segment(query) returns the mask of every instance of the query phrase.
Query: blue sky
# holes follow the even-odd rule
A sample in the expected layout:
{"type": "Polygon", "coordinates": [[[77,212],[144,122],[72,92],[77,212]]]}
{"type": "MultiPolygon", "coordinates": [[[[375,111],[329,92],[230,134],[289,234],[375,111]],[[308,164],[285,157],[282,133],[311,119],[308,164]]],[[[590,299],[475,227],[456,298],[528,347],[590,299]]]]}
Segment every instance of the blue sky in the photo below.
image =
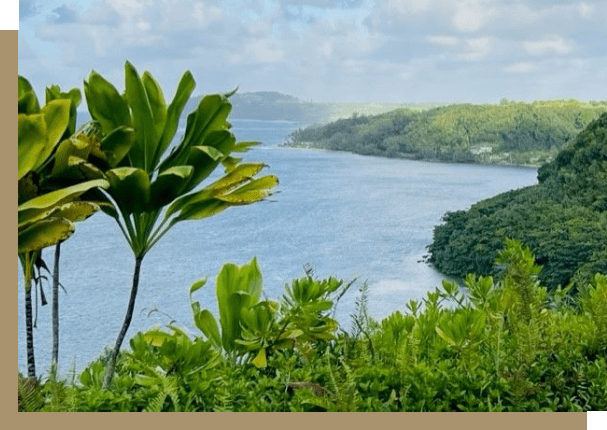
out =
{"type": "Polygon", "coordinates": [[[147,69],[158,79],[169,97],[182,73],[191,69],[197,82],[196,93],[220,92],[239,87],[242,92],[277,91],[308,100],[324,101],[395,102],[498,102],[503,98],[515,100],[557,99],[606,100],[607,93],[607,1],[518,0],[242,0],[21,0],[19,26],[19,73],[30,80],[38,92],[54,82],[63,88],[82,87],[82,82],[94,68],[120,88],[123,81],[123,63],[128,59],[142,72],[147,69]]]}

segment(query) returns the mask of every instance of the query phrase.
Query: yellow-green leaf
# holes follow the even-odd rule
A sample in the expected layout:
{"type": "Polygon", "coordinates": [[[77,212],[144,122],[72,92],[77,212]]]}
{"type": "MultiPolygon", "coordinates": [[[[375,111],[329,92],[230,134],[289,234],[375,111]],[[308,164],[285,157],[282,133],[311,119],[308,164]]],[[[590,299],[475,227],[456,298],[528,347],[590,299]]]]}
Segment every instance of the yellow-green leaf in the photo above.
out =
{"type": "Polygon", "coordinates": [[[63,135],[68,126],[70,118],[70,113],[71,101],[67,99],[58,99],[50,102],[42,108],[41,113],[44,117],[47,130],[46,142],[44,148],[40,154],[34,169],[36,169],[44,163],[51,154],[63,135]]]}
{"type": "Polygon", "coordinates": [[[43,151],[46,144],[46,137],[47,131],[44,116],[40,114],[30,115],[20,114],[18,117],[18,179],[20,179],[36,166],[38,159],[43,151]]]}
{"type": "Polygon", "coordinates": [[[53,214],[56,217],[61,218],[65,218],[73,222],[77,222],[85,220],[99,210],[99,206],[95,203],[84,201],[77,201],[75,202],[71,202],[61,206],[58,211],[53,214]]]}
{"type": "Polygon", "coordinates": [[[253,364],[258,368],[265,368],[267,365],[266,353],[266,349],[262,348],[257,355],[252,361],[253,364]]]}
{"type": "Polygon", "coordinates": [[[96,187],[107,188],[108,182],[102,179],[98,179],[81,183],[45,194],[32,199],[18,206],[18,222],[20,225],[37,216],[41,213],[68,202],[72,201],[88,190],[96,187]]]}
{"type": "Polygon", "coordinates": [[[18,233],[18,254],[41,250],[46,247],[54,245],[67,239],[75,230],[74,224],[64,218],[56,218],[52,217],[38,222],[18,233]]]}

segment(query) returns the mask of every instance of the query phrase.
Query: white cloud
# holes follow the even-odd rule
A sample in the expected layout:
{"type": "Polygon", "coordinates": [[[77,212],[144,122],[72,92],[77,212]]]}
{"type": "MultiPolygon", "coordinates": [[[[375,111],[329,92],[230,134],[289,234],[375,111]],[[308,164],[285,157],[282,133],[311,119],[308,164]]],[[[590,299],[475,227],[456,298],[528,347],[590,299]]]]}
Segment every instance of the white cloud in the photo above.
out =
{"type": "Polygon", "coordinates": [[[386,5],[388,10],[399,13],[404,14],[410,13],[413,14],[427,11],[431,9],[431,7],[435,5],[436,1],[434,0],[388,0],[386,5]]]}
{"type": "Polygon", "coordinates": [[[533,63],[529,62],[520,62],[518,63],[514,63],[504,68],[504,71],[508,73],[528,73],[537,70],[537,65],[533,63]]]}
{"type": "Polygon", "coordinates": [[[475,32],[486,26],[485,25],[497,14],[490,0],[464,0],[456,2],[455,13],[452,19],[453,26],[458,30],[464,32],[475,32]]]}
{"type": "Polygon", "coordinates": [[[594,15],[596,9],[594,5],[593,4],[589,4],[585,2],[582,2],[578,4],[578,8],[580,15],[584,18],[592,18],[594,15]]]}
{"type": "MultiPolygon", "coordinates": [[[[375,100],[431,100],[523,98],[534,97],[535,88],[550,88],[540,81],[550,70],[551,61],[583,61],[594,68],[597,77],[607,57],[607,2],[596,0],[556,1],[521,0],[121,0],[48,0],[30,1],[24,3],[35,15],[24,16],[20,24],[19,71],[43,85],[56,82],[64,86],[77,86],[92,68],[119,85],[122,81],[124,60],[129,59],[141,70],[149,69],[169,91],[184,70],[190,69],[204,87],[196,90],[228,90],[240,84],[241,91],[278,90],[308,99],[375,100]]],[[[570,75],[560,80],[553,77],[555,96],[565,88],[564,82],[581,89],[586,83],[576,83],[576,77],[584,74],[587,83],[593,80],[586,68],[562,68],[551,72],[570,75]]],[[[587,89],[588,98],[595,97],[596,89],[587,89]]]]}
{"type": "Polygon", "coordinates": [[[451,47],[455,46],[459,44],[459,38],[451,36],[439,36],[433,35],[435,36],[428,36],[428,40],[430,43],[442,46],[451,47]]]}
{"type": "Polygon", "coordinates": [[[552,35],[537,41],[527,41],[522,44],[524,50],[530,54],[540,56],[552,54],[563,55],[571,53],[574,48],[574,43],[560,36],[552,35]]]}
{"type": "Polygon", "coordinates": [[[246,43],[241,52],[234,53],[230,57],[230,61],[234,64],[241,64],[245,63],[249,64],[264,63],[281,63],[285,58],[284,51],[276,44],[272,43],[266,39],[259,39],[255,40],[252,40],[246,43]]]}
{"type": "Polygon", "coordinates": [[[487,37],[482,37],[480,38],[475,38],[466,40],[466,52],[459,55],[459,58],[466,60],[479,60],[484,58],[490,53],[491,49],[491,39],[487,37]]]}

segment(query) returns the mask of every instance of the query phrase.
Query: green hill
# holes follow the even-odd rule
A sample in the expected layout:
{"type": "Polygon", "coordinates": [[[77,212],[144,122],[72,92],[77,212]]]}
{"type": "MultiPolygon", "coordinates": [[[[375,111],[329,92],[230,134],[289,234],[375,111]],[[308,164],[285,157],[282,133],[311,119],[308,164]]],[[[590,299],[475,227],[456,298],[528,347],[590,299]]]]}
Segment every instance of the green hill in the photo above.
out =
{"type": "Polygon", "coordinates": [[[539,165],[554,158],[566,142],[575,136],[591,121],[607,110],[607,102],[583,102],[570,100],[566,101],[539,101],[531,103],[502,102],[498,105],[457,104],[424,110],[400,109],[374,116],[356,115],[321,126],[314,126],[296,131],[290,136],[287,146],[312,147],[348,151],[360,154],[451,162],[476,162],[498,164],[518,164],[539,165]]]}
{"type": "Polygon", "coordinates": [[[496,274],[500,268],[492,264],[506,237],[517,239],[530,247],[536,256],[536,262],[544,266],[539,280],[550,288],[567,284],[571,281],[585,281],[596,272],[607,273],[607,113],[594,121],[560,152],[555,159],[538,170],[538,184],[533,186],[505,193],[477,203],[467,211],[448,212],[443,218],[444,223],[435,227],[433,243],[429,246],[430,260],[444,274],[462,277],[471,272],[479,274],[496,274]]]}

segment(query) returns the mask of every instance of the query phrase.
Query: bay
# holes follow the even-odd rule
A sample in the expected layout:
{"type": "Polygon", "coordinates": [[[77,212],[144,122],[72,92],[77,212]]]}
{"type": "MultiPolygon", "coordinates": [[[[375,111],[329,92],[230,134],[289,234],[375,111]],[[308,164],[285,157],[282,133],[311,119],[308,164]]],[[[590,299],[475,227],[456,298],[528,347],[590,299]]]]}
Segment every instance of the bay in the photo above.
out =
{"type": "MultiPolygon", "coordinates": [[[[310,264],[318,278],[334,276],[348,281],[358,277],[357,283],[340,301],[335,314],[345,330],[349,330],[359,285],[366,280],[369,285],[369,313],[378,320],[397,310],[403,311],[409,299],[419,299],[439,285],[444,277],[430,266],[420,262],[432,237],[432,230],[446,211],[465,209],[476,201],[507,191],[536,183],[536,171],[531,169],[435,163],[364,156],[340,152],[280,148],[288,134],[303,124],[279,121],[233,120],[234,130],[238,140],[260,140],[263,144],[243,155],[246,160],[266,162],[269,166],[264,172],[276,174],[280,179],[279,192],[266,201],[249,206],[232,208],[213,218],[180,223],[157,244],[143,262],[139,293],[128,338],[137,332],[173,321],[194,335],[198,334],[191,317],[188,294],[189,286],[202,277],[208,277],[209,283],[193,297],[215,313],[214,279],[225,262],[243,264],[256,256],[263,273],[265,294],[270,298],[280,299],[285,283],[304,275],[303,265],[310,264]]],[[[134,264],[132,254],[114,220],[102,214],[77,225],[76,234],[61,247],[61,282],[68,294],[60,293],[60,371],[63,375],[72,367],[79,371],[101,354],[104,348],[113,344],[122,323],[128,300],[134,264]]],[[[34,331],[38,374],[47,374],[51,348],[50,305],[38,308],[37,327],[34,331]]],[[[19,266],[18,367],[25,374],[26,368],[22,276],[19,266]]],[[[48,248],[42,256],[52,268],[53,250],[48,248]]],[[[50,301],[50,286],[44,281],[46,295],[50,301]]]]}

